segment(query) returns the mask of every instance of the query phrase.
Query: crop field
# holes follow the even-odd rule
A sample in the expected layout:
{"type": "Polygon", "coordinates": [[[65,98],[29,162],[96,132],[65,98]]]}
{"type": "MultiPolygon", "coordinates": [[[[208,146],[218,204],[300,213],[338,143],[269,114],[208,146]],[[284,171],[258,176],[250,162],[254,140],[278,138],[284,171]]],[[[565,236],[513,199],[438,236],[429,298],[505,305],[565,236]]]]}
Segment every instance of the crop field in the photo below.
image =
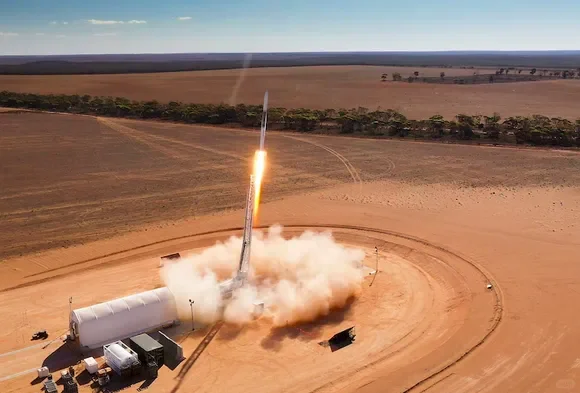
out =
{"type": "Polygon", "coordinates": [[[446,76],[468,76],[477,71],[482,74],[494,73],[495,69],[357,66],[320,66],[315,67],[259,68],[243,70],[220,70],[148,74],[20,76],[0,75],[2,90],[43,94],[51,93],[125,97],[137,100],[177,101],[192,103],[260,104],[264,90],[270,90],[271,106],[291,108],[301,107],[314,109],[364,107],[371,109],[394,109],[413,119],[425,119],[435,114],[451,118],[461,113],[490,115],[497,112],[504,117],[520,115],[525,116],[536,114],[573,119],[580,117],[577,104],[580,100],[580,80],[555,80],[527,82],[471,85],[457,85],[392,82],[392,74],[398,71],[404,79],[417,71],[421,76],[434,77],[445,71],[446,76]],[[388,82],[381,82],[382,73],[388,73],[388,82]]]}
{"type": "MultiPolygon", "coordinates": [[[[257,227],[281,224],[287,237],[300,235],[304,230],[330,231],[339,243],[365,251],[364,265],[379,272],[364,279],[359,295],[345,306],[313,322],[275,328],[264,318],[244,327],[218,323],[189,331],[188,320],[182,321],[181,331],[171,331],[183,346],[186,359],[173,371],[164,366],[147,388],[153,392],[314,392],[384,392],[385,386],[397,392],[540,392],[579,388],[580,323],[575,312],[580,299],[578,252],[580,241],[580,156],[577,152],[508,147],[484,147],[436,143],[309,135],[272,131],[266,137],[267,163],[257,227]],[[337,332],[355,325],[357,334],[353,344],[334,352],[318,344],[337,332]]],[[[54,374],[70,364],[80,372],[79,355],[58,338],[66,332],[70,296],[79,307],[162,286],[159,257],[169,253],[195,254],[240,232],[252,158],[258,143],[258,132],[213,127],[59,114],[11,112],[0,113],[0,317],[5,321],[0,333],[0,388],[5,392],[36,392],[41,388],[35,370],[44,363],[54,374]],[[49,330],[49,341],[31,344],[30,335],[41,328],[49,330]]],[[[80,392],[92,391],[88,380],[80,385],[80,392]]]]}

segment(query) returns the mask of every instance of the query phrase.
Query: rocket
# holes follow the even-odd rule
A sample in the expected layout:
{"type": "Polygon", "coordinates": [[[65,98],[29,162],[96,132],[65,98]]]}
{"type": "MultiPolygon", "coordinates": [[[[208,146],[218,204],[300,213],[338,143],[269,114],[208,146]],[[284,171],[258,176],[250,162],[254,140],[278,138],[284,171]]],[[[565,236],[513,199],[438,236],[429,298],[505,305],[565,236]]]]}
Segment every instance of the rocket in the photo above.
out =
{"type": "Polygon", "coordinates": [[[241,254],[236,273],[234,277],[228,280],[221,282],[219,286],[222,298],[226,299],[231,297],[234,291],[244,286],[247,280],[249,268],[252,235],[253,223],[254,201],[254,194],[255,180],[254,176],[250,176],[250,182],[246,202],[246,209],[244,219],[244,223],[241,254]]]}
{"type": "MultiPolygon", "coordinates": [[[[259,202],[259,195],[257,196],[255,190],[260,188],[261,176],[257,176],[255,172],[250,178],[250,182],[247,195],[242,241],[242,247],[237,270],[234,277],[219,284],[221,294],[224,299],[230,298],[234,291],[244,286],[247,280],[249,270],[254,211],[255,205],[254,201],[257,199],[259,202]]],[[[267,123],[268,97],[268,92],[266,91],[264,98],[263,112],[261,126],[258,156],[264,159],[266,153],[264,149],[265,138],[267,123]]]]}
{"type": "Polygon", "coordinates": [[[266,130],[267,122],[268,100],[268,91],[266,91],[264,97],[263,110],[261,122],[260,142],[259,146],[259,150],[262,151],[264,150],[264,146],[266,130]]]}

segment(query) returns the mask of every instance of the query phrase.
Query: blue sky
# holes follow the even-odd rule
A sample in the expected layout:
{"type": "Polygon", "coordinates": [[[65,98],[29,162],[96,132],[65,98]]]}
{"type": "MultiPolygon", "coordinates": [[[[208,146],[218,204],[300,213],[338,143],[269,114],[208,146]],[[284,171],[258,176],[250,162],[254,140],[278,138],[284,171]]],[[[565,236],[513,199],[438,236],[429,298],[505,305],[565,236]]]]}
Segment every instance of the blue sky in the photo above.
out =
{"type": "Polygon", "coordinates": [[[580,50],[580,0],[417,0],[413,1],[369,0],[297,0],[293,1],[265,0],[228,1],[222,0],[127,0],[59,0],[0,0],[0,55],[17,54],[154,53],[189,52],[250,52],[410,50],[580,50]]]}

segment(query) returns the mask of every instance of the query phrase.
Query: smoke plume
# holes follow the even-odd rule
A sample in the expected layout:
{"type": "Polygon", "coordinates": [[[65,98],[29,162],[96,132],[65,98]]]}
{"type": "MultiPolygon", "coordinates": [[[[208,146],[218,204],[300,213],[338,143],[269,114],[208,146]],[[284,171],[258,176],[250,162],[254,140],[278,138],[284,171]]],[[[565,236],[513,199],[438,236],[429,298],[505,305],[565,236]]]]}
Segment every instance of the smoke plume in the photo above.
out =
{"type": "Polygon", "coordinates": [[[164,265],[162,269],[162,279],[175,296],[180,318],[187,320],[191,315],[189,299],[193,300],[194,319],[199,323],[208,324],[221,319],[228,323],[243,325],[252,321],[256,302],[264,302],[263,318],[268,318],[276,327],[301,322],[311,321],[335,309],[343,307],[349,299],[359,294],[363,279],[362,262],[365,256],[364,250],[345,247],[337,243],[330,232],[316,233],[308,230],[296,237],[285,239],[282,235],[282,226],[273,226],[265,233],[255,230],[252,242],[250,270],[247,285],[236,291],[231,299],[222,300],[218,283],[235,276],[239,261],[242,238],[232,237],[198,253],[164,265]]]}

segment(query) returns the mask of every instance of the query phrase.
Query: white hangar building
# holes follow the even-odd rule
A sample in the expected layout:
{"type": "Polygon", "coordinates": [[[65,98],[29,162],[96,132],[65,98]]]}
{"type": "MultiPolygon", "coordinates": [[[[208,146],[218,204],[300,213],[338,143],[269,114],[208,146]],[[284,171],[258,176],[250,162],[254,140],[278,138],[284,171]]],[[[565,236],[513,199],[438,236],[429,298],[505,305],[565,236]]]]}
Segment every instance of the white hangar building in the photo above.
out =
{"type": "Polygon", "coordinates": [[[178,319],[174,296],[167,287],[163,287],[83,308],[73,310],[70,315],[69,323],[71,338],[78,339],[80,346],[89,349],[96,348],[105,344],[124,339],[131,336],[174,324],[178,319]]]}

